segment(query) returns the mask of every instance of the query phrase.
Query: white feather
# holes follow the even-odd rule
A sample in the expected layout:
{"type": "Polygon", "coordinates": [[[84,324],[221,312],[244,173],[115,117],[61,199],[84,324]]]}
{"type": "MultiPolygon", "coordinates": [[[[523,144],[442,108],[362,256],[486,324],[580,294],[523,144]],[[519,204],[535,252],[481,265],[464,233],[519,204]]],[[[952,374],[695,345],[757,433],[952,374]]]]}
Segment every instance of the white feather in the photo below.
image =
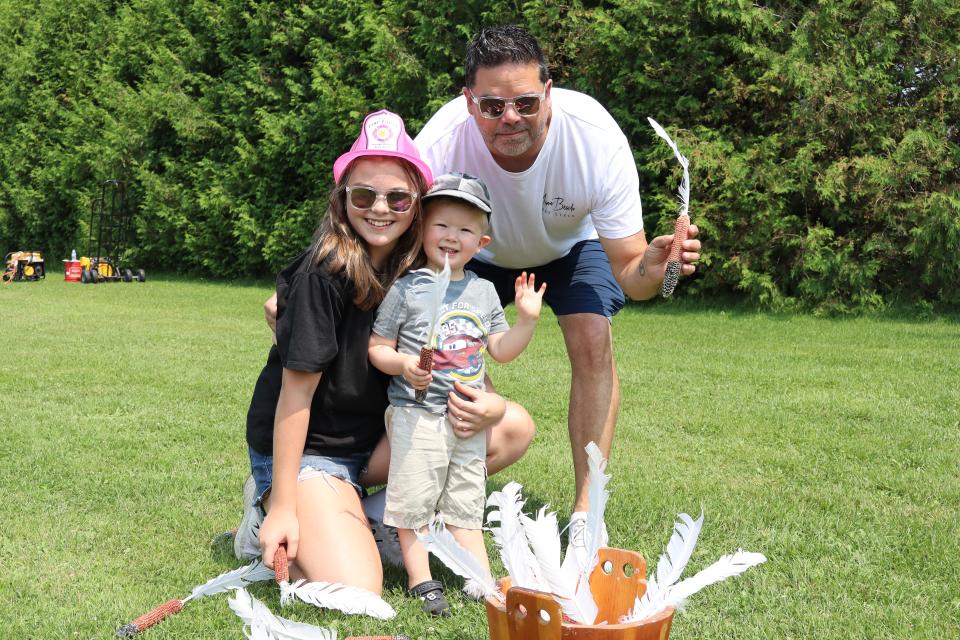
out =
{"type": "Polygon", "coordinates": [[[290,584],[285,582],[281,584],[281,605],[285,605],[295,598],[321,608],[336,609],[344,613],[365,615],[384,620],[393,618],[396,614],[393,608],[378,595],[362,588],[327,582],[310,582],[302,579],[290,584]]]}
{"type": "Polygon", "coordinates": [[[535,520],[521,514],[520,518],[527,538],[540,567],[542,577],[557,600],[565,614],[572,619],[583,624],[593,624],[596,619],[598,608],[589,589],[577,589],[580,575],[578,571],[567,571],[560,565],[560,555],[561,543],[555,512],[546,513],[546,507],[542,507],[535,520]]]}
{"type": "Polygon", "coordinates": [[[581,567],[581,572],[585,574],[588,578],[598,560],[598,550],[604,544],[603,533],[605,529],[604,520],[605,509],[609,498],[609,493],[606,488],[611,476],[604,473],[607,462],[596,443],[590,441],[586,447],[588,457],[589,481],[589,505],[586,521],[586,565],[581,567]]]}
{"type": "Polygon", "coordinates": [[[548,587],[541,577],[538,563],[530,548],[520,520],[523,504],[521,497],[521,485],[516,482],[509,482],[501,491],[491,492],[486,505],[496,507],[487,514],[488,527],[499,550],[501,559],[512,581],[513,586],[533,589],[543,591],[548,587]]]}
{"type": "Polygon", "coordinates": [[[444,298],[450,282],[451,274],[448,255],[444,255],[444,267],[438,274],[429,268],[419,269],[413,272],[414,277],[413,284],[417,289],[417,295],[425,296],[426,314],[431,320],[428,338],[426,344],[432,347],[435,338],[444,298]]]}
{"type": "Polygon", "coordinates": [[[455,540],[453,536],[446,528],[441,520],[435,518],[427,528],[425,533],[416,532],[417,536],[428,552],[432,553],[452,571],[463,578],[475,581],[471,588],[485,597],[492,597],[502,602],[504,598],[489,572],[485,570],[475,558],[455,540]]]}
{"type": "Polygon", "coordinates": [[[607,462],[596,443],[591,441],[585,448],[588,456],[589,507],[586,516],[583,534],[585,547],[582,554],[575,553],[572,537],[568,545],[561,569],[568,575],[575,575],[575,592],[581,597],[586,598],[588,594],[581,594],[583,590],[590,591],[589,581],[590,575],[597,563],[599,548],[605,544],[604,535],[605,529],[604,516],[609,497],[609,493],[606,488],[611,476],[604,473],[607,462]]]}
{"type": "Polygon", "coordinates": [[[258,559],[249,565],[233,570],[224,573],[199,586],[195,587],[189,596],[182,601],[185,603],[192,599],[221,593],[231,589],[240,588],[256,582],[274,579],[274,571],[266,566],[258,559]]]}
{"type": "Polygon", "coordinates": [[[680,152],[676,144],[670,137],[659,123],[652,118],[648,117],[649,122],[659,136],[666,141],[673,151],[683,170],[683,175],[681,184],[678,190],[679,199],[682,206],[678,216],[689,215],[689,183],[688,160],[680,152]]]}
{"type": "Polygon", "coordinates": [[[678,521],[674,523],[674,530],[666,549],[659,559],[655,574],[651,573],[648,582],[647,590],[642,601],[648,602],[657,596],[660,590],[668,588],[675,584],[680,578],[689,560],[696,545],[699,534],[701,530],[704,516],[702,510],[700,517],[696,520],[684,512],[678,515],[678,521]]]}
{"type": "Polygon", "coordinates": [[[484,600],[487,596],[488,592],[484,586],[471,578],[472,579],[466,579],[463,587],[463,591],[466,595],[475,600],[480,601],[484,600]]]}
{"type": "Polygon", "coordinates": [[[645,603],[636,598],[634,609],[621,622],[625,623],[643,620],[656,615],[668,607],[678,608],[691,596],[705,587],[730,577],[738,575],[750,568],[767,561],[763,554],[744,551],[740,548],[735,553],[721,557],[718,561],[693,576],[674,585],[662,589],[656,597],[645,603]]]}
{"type": "Polygon", "coordinates": [[[322,628],[274,616],[264,604],[249,594],[244,588],[238,588],[234,597],[228,600],[228,604],[235,614],[243,620],[245,626],[244,633],[251,640],[337,640],[337,635],[332,629],[322,628]]]}

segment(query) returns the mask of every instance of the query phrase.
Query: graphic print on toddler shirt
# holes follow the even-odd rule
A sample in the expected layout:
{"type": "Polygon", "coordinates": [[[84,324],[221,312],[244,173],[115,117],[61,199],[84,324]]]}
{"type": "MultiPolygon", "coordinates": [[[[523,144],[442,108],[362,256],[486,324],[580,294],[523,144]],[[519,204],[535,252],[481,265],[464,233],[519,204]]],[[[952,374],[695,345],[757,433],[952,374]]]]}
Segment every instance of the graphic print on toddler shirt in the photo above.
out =
{"type": "Polygon", "coordinates": [[[482,378],[484,372],[483,363],[483,351],[485,347],[486,332],[482,320],[469,309],[457,308],[443,312],[434,347],[433,371],[439,371],[465,382],[469,382],[482,378]]]}

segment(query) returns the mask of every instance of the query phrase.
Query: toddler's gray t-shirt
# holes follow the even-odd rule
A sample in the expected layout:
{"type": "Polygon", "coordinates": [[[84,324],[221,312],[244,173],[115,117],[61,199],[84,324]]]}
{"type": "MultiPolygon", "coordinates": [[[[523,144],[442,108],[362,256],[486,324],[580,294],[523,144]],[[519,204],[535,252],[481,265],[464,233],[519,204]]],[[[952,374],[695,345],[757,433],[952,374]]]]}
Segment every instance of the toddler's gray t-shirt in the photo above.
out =
{"type": "MultiPolygon", "coordinates": [[[[476,276],[473,272],[466,271],[463,279],[450,282],[441,309],[436,337],[434,341],[433,378],[423,405],[415,401],[415,391],[402,376],[393,376],[388,391],[389,402],[395,406],[422,406],[435,413],[445,413],[449,394],[456,379],[472,387],[483,388],[484,358],[488,336],[510,329],[493,284],[476,276]]],[[[379,308],[372,332],[382,337],[396,340],[399,353],[419,355],[420,349],[427,340],[433,318],[428,317],[428,289],[432,280],[425,270],[416,270],[398,279],[389,290],[379,308]]]]}

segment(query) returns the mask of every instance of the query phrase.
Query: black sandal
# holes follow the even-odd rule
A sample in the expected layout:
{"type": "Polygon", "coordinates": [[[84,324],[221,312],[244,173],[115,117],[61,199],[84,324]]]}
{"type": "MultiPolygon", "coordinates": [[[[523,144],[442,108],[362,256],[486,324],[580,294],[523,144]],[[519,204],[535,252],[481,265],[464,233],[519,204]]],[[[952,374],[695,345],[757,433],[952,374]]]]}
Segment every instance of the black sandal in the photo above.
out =
{"type": "Polygon", "coordinates": [[[424,611],[435,617],[449,617],[451,613],[449,605],[444,596],[442,582],[435,580],[429,580],[418,584],[410,589],[410,593],[414,596],[419,598],[423,601],[422,608],[424,611]]]}

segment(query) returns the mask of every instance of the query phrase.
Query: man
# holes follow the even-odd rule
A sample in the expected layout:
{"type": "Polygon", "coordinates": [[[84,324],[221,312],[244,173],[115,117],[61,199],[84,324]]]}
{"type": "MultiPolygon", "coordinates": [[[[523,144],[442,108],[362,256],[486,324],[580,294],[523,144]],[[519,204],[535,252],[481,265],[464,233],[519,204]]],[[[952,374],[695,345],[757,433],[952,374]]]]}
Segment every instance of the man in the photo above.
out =
{"type": "MultiPolygon", "coordinates": [[[[638,176],[626,137],[603,106],[584,94],[553,88],[538,42],[522,28],[508,26],[483,29],[467,47],[463,95],[438,110],[414,141],[435,174],[459,171],[478,176],[489,186],[497,216],[491,220],[492,241],[467,267],[495,284],[504,305],[513,300],[513,282],[521,271],[535,272],[539,281],[548,283],[545,300],[558,316],[572,369],[568,426],[574,462],[576,493],[570,531],[570,540],[581,543],[588,501],[586,444],[595,440],[605,457],[609,456],[619,405],[619,385],[613,356],[611,318],[624,305],[624,292],[637,301],[655,296],[662,282],[672,236],[658,236],[648,245],[643,230],[638,176]]],[[[700,241],[689,238],[683,245],[681,273],[690,275],[699,256],[700,241]]],[[[698,228],[690,226],[690,238],[696,238],[698,228]]]]}
{"type": "MultiPolygon", "coordinates": [[[[489,187],[495,209],[504,213],[491,220],[492,242],[467,267],[496,284],[503,305],[512,300],[512,283],[522,270],[535,272],[539,281],[549,283],[545,299],[559,319],[572,369],[568,426],[575,471],[575,498],[569,538],[581,546],[588,499],[586,445],[593,440],[609,458],[619,405],[619,385],[613,356],[611,318],[624,305],[624,292],[636,301],[655,297],[663,279],[672,236],[657,236],[648,245],[643,230],[638,176],[626,138],[606,109],[587,95],[553,87],[538,43],[527,31],[513,26],[483,29],[466,49],[464,94],[438,110],[414,141],[435,175],[455,171],[479,176],[489,187]]],[[[700,249],[697,226],[692,225],[681,255],[683,276],[693,274],[700,249]]],[[[499,469],[519,459],[533,435],[530,426],[507,441],[521,443],[499,469]]],[[[496,446],[508,431],[499,425],[491,430],[490,446],[496,446]]],[[[273,298],[265,304],[268,323],[276,316],[273,298]]],[[[467,417],[466,428],[479,428],[480,422],[467,417]]]]}

